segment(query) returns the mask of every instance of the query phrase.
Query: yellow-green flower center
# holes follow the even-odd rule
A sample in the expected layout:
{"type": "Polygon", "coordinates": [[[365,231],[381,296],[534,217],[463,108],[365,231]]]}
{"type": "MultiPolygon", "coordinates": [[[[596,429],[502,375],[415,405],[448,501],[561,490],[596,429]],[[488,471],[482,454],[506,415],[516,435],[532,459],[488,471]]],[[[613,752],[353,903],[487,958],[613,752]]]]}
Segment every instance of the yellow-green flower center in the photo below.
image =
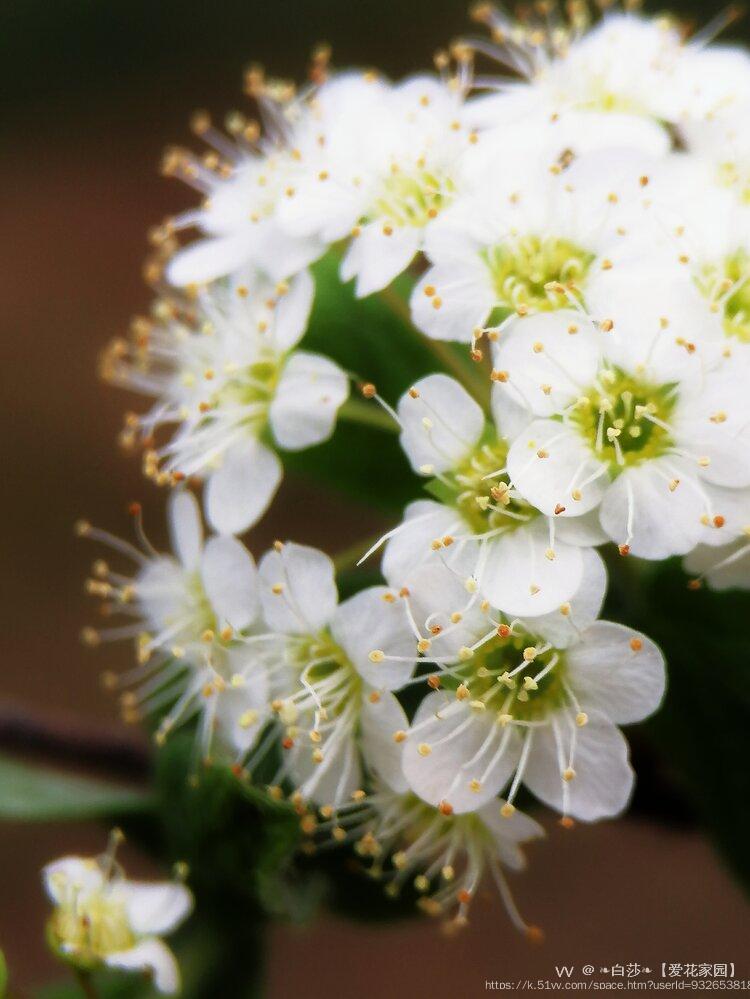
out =
{"type": "Polygon", "coordinates": [[[78,890],[72,884],[64,902],[57,907],[50,919],[48,929],[50,941],[63,958],[81,967],[94,967],[109,954],[128,949],[135,945],[136,939],[129,922],[125,904],[114,882],[108,882],[98,890],[87,892],[78,890]]]}
{"type": "Polygon", "coordinates": [[[427,487],[430,493],[445,504],[454,507],[475,534],[481,534],[498,529],[513,530],[539,515],[537,510],[511,494],[508,476],[505,471],[508,448],[507,443],[497,435],[494,427],[488,425],[478,446],[464,462],[455,469],[430,482],[427,487]]]}
{"type": "Polygon", "coordinates": [[[624,469],[658,457],[668,452],[673,446],[668,421],[676,404],[676,396],[673,385],[656,385],[643,381],[616,368],[611,368],[600,373],[598,382],[582,395],[570,415],[570,421],[587,441],[592,450],[600,460],[609,464],[610,474],[614,476],[624,469]]]}
{"type": "Polygon", "coordinates": [[[484,257],[496,295],[496,311],[490,322],[500,321],[504,316],[515,310],[549,311],[570,306],[571,300],[583,302],[583,286],[594,255],[568,240],[529,234],[504,241],[484,251],[484,257]]]}
{"type": "Polygon", "coordinates": [[[424,227],[442,211],[451,201],[455,193],[455,186],[450,178],[439,173],[420,166],[412,170],[406,170],[393,166],[390,174],[382,184],[369,219],[383,219],[385,232],[389,223],[400,226],[424,227]]]}
{"type": "MultiPolygon", "coordinates": [[[[218,409],[241,408],[246,410],[246,422],[261,429],[265,424],[270,404],[281,373],[283,358],[269,351],[268,355],[248,366],[224,373],[223,383],[210,398],[210,406],[218,409]]],[[[210,409],[206,417],[210,420],[210,409]]]]}
{"type": "Polygon", "coordinates": [[[750,204],[750,176],[746,171],[742,170],[739,164],[735,161],[729,160],[719,165],[717,180],[721,186],[734,189],[742,204],[750,204]]]}
{"type": "Polygon", "coordinates": [[[509,626],[501,625],[495,634],[470,654],[465,649],[460,656],[460,666],[451,669],[451,675],[444,678],[443,685],[472,704],[473,710],[494,711],[500,724],[508,724],[512,720],[540,720],[565,703],[565,658],[559,651],[544,646],[539,640],[521,631],[517,625],[511,630],[509,626]]]}
{"type": "Polygon", "coordinates": [[[700,291],[709,302],[712,311],[721,314],[726,335],[737,339],[744,343],[750,343],[750,254],[742,248],[718,264],[706,264],[696,276],[695,280],[700,291]]]}

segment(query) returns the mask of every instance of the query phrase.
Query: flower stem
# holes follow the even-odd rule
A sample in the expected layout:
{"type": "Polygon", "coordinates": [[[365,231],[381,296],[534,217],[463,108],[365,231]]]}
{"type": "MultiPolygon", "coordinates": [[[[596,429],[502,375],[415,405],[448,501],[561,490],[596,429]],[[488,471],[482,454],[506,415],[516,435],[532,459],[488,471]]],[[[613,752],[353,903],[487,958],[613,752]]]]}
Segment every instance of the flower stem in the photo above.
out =
{"type": "Polygon", "coordinates": [[[389,414],[379,407],[377,403],[370,403],[358,398],[350,398],[340,407],[337,418],[392,433],[398,433],[399,428],[389,414]]]}
{"type": "Polygon", "coordinates": [[[99,999],[99,994],[92,980],[90,972],[79,969],[75,969],[75,975],[81,989],[87,999],[99,999]]]}

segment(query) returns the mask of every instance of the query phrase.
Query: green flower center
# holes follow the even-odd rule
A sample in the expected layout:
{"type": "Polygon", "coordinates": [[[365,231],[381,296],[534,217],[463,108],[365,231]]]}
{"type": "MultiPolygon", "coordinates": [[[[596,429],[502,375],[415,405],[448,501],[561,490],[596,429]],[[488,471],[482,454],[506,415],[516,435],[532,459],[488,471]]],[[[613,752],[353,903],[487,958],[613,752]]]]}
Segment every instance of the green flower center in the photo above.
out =
{"type": "Polygon", "coordinates": [[[206,594],[200,572],[196,571],[189,578],[185,589],[184,604],[182,611],[185,619],[190,621],[193,631],[197,637],[208,631],[217,631],[217,622],[213,608],[206,594]]]}
{"type": "Polygon", "coordinates": [[[315,757],[325,753],[327,740],[333,736],[337,724],[347,711],[351,712],[352,706],[358,704],[361,697],[363,685],[359,674],[344,651],[332,638],[327,629],[316,636],[301,636],[290,641],[288,648],[288,660],[290,665],[299,670],[302,681],[301,688],[293,698],[283,703],[279,713],[282,721],[289,726],[289,735],[296,736],[297,718],[309,718],[310,711],[315,715],[311,733],[316,733],[312,743],[313,758],[315,762],[323,762],[315,757]]]}
{"type": "Polygon", "coordinates": [[[498,437],[495,427],[488,425],[478,446],[466,460],[455,469],[430,482],[426,488],[439,501],[456,509],[475,534],[481,534],[501,528],[508,530],[516,529],[538,515],[538,511],[518,498],[511,497],[508,475],[503,471],[506,465],[508,448],[506,441],[498,437]]]}
{"type": "MultiPolygon", "coordinates": [[[[235,372],[225,373],[225,379],[222,385],[210,399],[210,405],[218,409],[226,409],[234,407],[242,408],[248,411],[244,422],[261,430],[265,426],[268,410],[282,370],[283,358],[269,351],[267,355],[254,363],[235,372]]],[[[210,420],[210,411],[207,416],[210,420]]]]}
{"type": "Polygon", "coordinates": [[[582,286],[595,255],[567,240],[526,234],[503,242],[484,251],[484,260],[490,274],[497,298],[495,312],[489,322],[497,323],[508,314],[519,309],[533,311],[549,311],[570,306],[572,300],[583,302],[582,286]]]}
{"type": "Polygon", "coordinates": [[[698,289],[709,302],[712,311],[722,314],[724,330],[727,336],[736,338],[744,343],[750,343],[750,254],[745,250],[739,250],[718,264],[710,264],[703,267],[695,279],[698,289]]]}
{"type": "Polygon", "coordinates": [[[55,910],[49,921],[48,932],[53,947],[60,952],[63,958],[82,967],[94,967],[109,954],[131,948],[136,943],[136,938],[130,926],[124,902],[108,885],[101,890],[87,894],[79,893],[72,885],[69,898],[55,910]]]}
{"type": "Polygon", "coordinates": [[[501,724],[506,724],[513,720],[530,721],[543,719],[566,702],[565,677],[566,670],[564,656],[556,649],[546,647],[527,633],[501,625],[493,636],[472,652],[463,649],[460,655],[460,665],[443,678],[443,686],[455,690],[478,711],[495,711],[501,724]]]}
{"type": "Polygon", "coordinates": [[[735,161],[727,161],[719,165],[717,180],[722,187],[734,188],[740,200],[744,204],[750,204],[750,176],[740,168],[740,165],[735,161]]]}
{"type": "Polygon", "coordinates": [[[382,184],[369,219],[381,218],[398,226],[424,227],[442,211],[452,200],[455,193],[455,186],[451,178],[419,166],[414,171],[404,171],[394,165],[389,176],[382,184]]]}
{"type": "Polygon", "coordinates": [[[667,424],[677,402],[673,385],[655,385],[640,380],[616,368],[601,371],[597,384],[584,393],[570,414],[570,421],[587,441],[599,459],[609,464],[610,475],[614,476],[624,469],[658,457],[668,452],[674,446],[667,424]]]}

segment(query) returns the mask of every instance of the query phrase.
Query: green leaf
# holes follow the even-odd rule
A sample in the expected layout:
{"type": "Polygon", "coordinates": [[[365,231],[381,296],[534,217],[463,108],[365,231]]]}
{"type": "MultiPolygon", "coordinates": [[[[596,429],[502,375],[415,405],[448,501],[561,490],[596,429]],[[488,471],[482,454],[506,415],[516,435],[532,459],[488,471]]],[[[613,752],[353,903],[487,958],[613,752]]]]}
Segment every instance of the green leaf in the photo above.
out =
{"type": "Polygon", "coordinates": [[[143,791],[114,785],[90,778],[67,774],[0,757],[0,820],[30,821],[62,821],[115,816],[148,811],[152,806],[152,797],[143,791]]]}
{"type": "Polygon", "coordinates": [[[0,999],[2,999],[6,995],[8,979],[7,963],[4,954],[0,949],[0,999]]]}

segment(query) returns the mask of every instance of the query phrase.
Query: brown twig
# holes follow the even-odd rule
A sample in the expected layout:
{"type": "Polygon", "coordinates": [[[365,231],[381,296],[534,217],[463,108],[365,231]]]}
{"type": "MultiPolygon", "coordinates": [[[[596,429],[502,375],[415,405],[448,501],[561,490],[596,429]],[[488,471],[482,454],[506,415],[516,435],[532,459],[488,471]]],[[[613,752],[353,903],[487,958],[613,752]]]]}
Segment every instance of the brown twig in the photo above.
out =
{"type": "Polygon", "coordinates": [[[147,779],[150,766],[150,756],[145,738],[134,731],[132,735],[98,725],[77,717],[42,711],[3,701],[0,705],[0,749],[72,764],[79,764],[112,776],[118,776],[140,781],[147,779]]]}

